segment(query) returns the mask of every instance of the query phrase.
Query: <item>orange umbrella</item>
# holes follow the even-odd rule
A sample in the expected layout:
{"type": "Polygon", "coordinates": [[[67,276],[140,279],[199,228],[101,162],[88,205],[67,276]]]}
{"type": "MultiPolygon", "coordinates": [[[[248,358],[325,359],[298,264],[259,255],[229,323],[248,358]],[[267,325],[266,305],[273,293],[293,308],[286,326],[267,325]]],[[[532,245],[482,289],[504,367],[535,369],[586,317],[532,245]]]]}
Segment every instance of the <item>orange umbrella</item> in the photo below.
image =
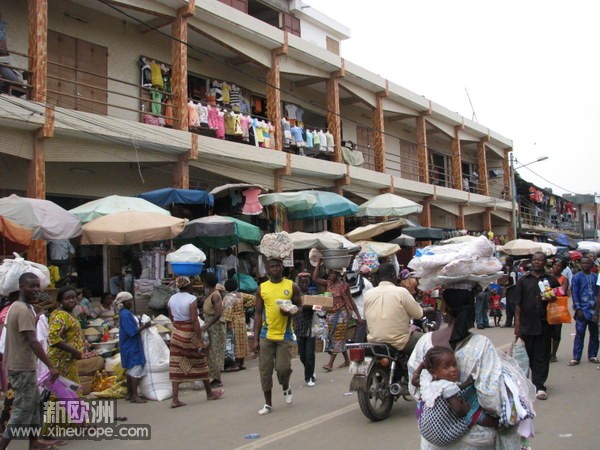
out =
{"type": "Polygon", "coordinates": [[[32,242],[32,237],[33,231],[17,224],[4,217],[0,216],[0,255],[10,255],[14,252],[22,252],[28,249],[32,242]]]}

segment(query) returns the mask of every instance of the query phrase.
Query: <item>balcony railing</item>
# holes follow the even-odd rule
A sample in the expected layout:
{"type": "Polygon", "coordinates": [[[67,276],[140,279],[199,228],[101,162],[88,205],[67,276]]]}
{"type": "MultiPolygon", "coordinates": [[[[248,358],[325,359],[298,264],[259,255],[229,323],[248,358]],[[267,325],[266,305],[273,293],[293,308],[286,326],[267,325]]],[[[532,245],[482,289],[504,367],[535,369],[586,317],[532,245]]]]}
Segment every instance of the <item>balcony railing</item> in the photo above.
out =
{"type": "Polygon", "coordinates": [[[574,218],[572,214],[558,213],[555,211],[547,211],[540,207],[528,203],[524,203],[519,206],[520,213],[519,217],[521,228],[539,228],[577,232],[580,228],[578,221],[574,218]]]}

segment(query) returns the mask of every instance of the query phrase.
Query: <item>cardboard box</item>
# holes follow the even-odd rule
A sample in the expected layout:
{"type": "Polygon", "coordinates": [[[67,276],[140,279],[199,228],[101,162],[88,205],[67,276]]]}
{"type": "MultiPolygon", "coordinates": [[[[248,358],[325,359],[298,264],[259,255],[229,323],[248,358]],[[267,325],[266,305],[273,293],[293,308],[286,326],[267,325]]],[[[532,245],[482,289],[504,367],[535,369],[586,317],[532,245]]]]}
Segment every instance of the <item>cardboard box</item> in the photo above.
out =
{"type": "Polygon", "coordinates": [[[328,308],[333,308],[333,299],[332,297],[313,295],[303,295],[302,298],[302,306],[313,306],[315,305],[328,308]]]}

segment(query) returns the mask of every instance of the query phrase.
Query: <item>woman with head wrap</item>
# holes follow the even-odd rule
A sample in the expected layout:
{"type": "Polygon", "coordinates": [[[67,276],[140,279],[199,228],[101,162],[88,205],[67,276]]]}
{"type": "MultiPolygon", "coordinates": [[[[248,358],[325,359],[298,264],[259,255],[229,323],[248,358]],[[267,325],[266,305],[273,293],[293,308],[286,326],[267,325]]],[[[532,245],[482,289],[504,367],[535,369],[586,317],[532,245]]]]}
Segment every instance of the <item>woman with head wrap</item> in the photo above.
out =
{"type": "Polygon", "coordinates": [[[256,299],[254,295],[243,293],[238,291],[238,284],[236,280],[232,278],[226,281],[224,286],[227,292],[223,300],[223,316],[232,332],[233,336],[235,360],[236,364],[231,370],[245,370],[244,360],[247,356],[249,351],[245,311],[254,306],[256,299]]]}
{"type": "Polygon", "coordinates": [[[400,273],[400,281],[399,286],[406,288],[410,292],[413,297],[416,297],[417,293],[418,281],[415,277],[411,277],[411,272],[407,269],[403,269],[400,273]]]}
{"type": "MultiPolygon", "coordinates": [[[[475,314],[473,290],[464,289],[445,289],[442,296],[447,326],[431,333],[425,334],[418,342],[409,360],[409,380],[423,359],[428,350],[434,346],[448,347],[454,351],[460,372],[460,382],[464,382],[469,376],[473,376],[479,406],[499,418],[504,413],[504,407],[501,385],[504,381],[503,372],[506,368],[491,341],[485,336],[470,333],[470,329],[474,326],[475,314]]],[[[520,439],[514,426],[501,434],[494,429],[475,424],[459,442],[444,449],[465,450],[507,448],[520,448],[520,439]]],[[[418,401],[417,409],[419,413],[421,406],[421,394],[419,386],[409,385],[412,396],[418,401]]],[[[420,449],[425,450],[439,449],[422,437],[420,449]]],[[[420,377],[420,385],[431,381],[431,376],[427,370],[423,370],[420,377]]]]}
{"type": "Polygon", "coordinates": [[[116,297],[114,302],[119,311],[119,346],[121,358],[121,367],[126,370],[127,380],[127,388],[128,392],[126,398],[132,403],[145,403],[146,401],[138,396],[138,387],[139,381],[146,373],[145,366],[146,360],[144,354],[140,332],[145,329],[149,328],[152,324],[149,320],[146,324],[140,324],[139,319],[135,316],[131,310],[133,306],[133,297],[131,293],[127,292],[119,292],[116,297]]]}
{"type": "Polygon", "coordinates": [[[205,276],[205,282],[209,288],[209,292],[203,304],[203,309],[205,324],[202,331],[208,331],[209,339],[208,357],[209,371],[212,379],[211,386],[216,387],[222,387],[221,373],[224,369],[225,352],[226,342],[226,323],[222,313],[223,309],[221,292],[225,291],[224,287],[219,283],[216,274],[209,271],[205,276]]]}
{"type": "Polygon", "coordinates": [[[167,306],[169,316],[174,326],[170,346],[169,376],[172,383],[173,393],[171,407],[176,408],[186,405],[179,400],[179,385],[183,382],[203,381],[208,400],[215,400],[223,396],[224,392],[220,390],[215,390],[211,388],[203,334],[198,317],[198,309],[196,296],[191,294],[192,286],[189,277],[177,277],[176,284],[180,292],[170,297],[167,306]]]}
{"type": "Polygon", "coordinates": [[[342,353],[344,361],[339,367],[346,367],[350,365],[350,361],[346,349],[346,332],[348,321],[352,312],[356,315],[358,324],[362,324],[362,318],[358,309],[352,298],[349,285],[342,276],[343,269],[329,269],[327,273],[327,279],[323,279],[319,277],[319,269],[321,262],[319,261],[313,272],[313,279],[316,284],[324,286],[333,298],[333,308],[327,312],[328,336],[327,343],[327,350],[330,355],[329,362],[322,367],[329,372],[333,369],[333,364],[338,353],[342,353]]]}

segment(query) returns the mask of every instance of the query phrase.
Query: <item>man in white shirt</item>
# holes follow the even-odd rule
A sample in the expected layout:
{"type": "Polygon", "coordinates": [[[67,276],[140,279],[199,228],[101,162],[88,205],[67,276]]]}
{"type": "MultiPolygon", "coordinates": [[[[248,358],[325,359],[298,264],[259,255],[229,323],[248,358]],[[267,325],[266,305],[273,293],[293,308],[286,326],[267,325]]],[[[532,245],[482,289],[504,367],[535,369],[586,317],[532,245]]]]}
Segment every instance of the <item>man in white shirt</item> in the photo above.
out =
{"type": "Polygon", "coordinates": [[[386,343],[403,352],[410,355],[422,333],[410,331],[410,318],[419,319],[423,317],[423,309],[414,299],[407,289],[396,286],[397,277],[394,264],[385,263],[380,266],[378,273],[380,281],[378,286],[365,293],[364,298],[364,310],[369,332],[367,339],[370,342],[386,343]]]}
{"type": "Polygon", "coordinates": [[[221,265],[226,266],[228,271],[232,269],[238,270],[237,269],[239,262],[237,256],[234,255],[231,247],[230,247],[226,249],[226,256],[221,259],[221,265]]]}

